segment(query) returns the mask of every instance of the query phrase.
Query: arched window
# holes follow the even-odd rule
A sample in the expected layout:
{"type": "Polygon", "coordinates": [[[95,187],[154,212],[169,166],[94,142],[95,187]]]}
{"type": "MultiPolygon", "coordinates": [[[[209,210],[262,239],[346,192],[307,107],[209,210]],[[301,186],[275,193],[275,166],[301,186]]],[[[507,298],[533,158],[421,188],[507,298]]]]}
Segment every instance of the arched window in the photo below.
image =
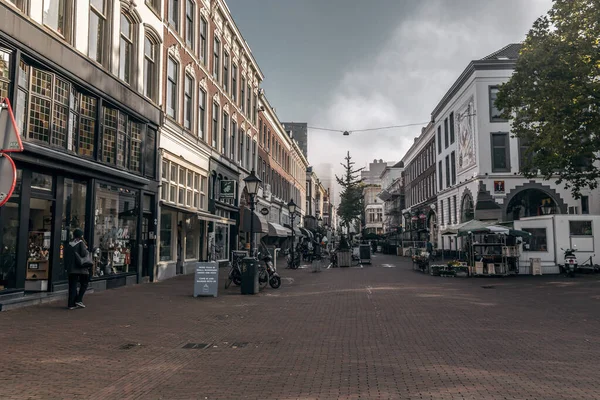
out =
{"type": "Polygon", "coordinates": [[[152,31],[147,28],[145,33],[144,42],[144,67],[143,90],[144,95],[157,103],[158,95],[158,91],[159,83],[158,85],[159,43],[158,36],[152,31]]]}
{"type": "Polygon", "coordinates": [[[120,31],[119,54],[119,78],[129,84],[135,81],[134,77],[136,54],[135,48],[136,38],[136,25],[132,18],[122,10],[120,20],[120,31]]]}
{"type": "Polygon", "coordinates": [[[461,205],[461,221],[462,223],[467,222],[473,219],[474,217],[474,205],[473,200],[470,194],[469,193],[465,193],[462,200],[461,205]]]}

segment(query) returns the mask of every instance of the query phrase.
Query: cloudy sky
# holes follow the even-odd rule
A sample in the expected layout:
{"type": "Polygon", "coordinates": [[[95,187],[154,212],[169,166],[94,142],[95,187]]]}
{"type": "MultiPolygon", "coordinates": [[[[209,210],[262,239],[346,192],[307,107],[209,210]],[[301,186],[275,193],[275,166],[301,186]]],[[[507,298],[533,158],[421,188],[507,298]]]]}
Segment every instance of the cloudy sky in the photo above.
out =
{"type": "MultiPolygon", "coordinates": [[[[309,126],[347,130],[425,122],[429,120],[431,111],[471,60],[482,58],[510,43],[522,41],[535,20],[551,8],[551,0],[256,0],[226,0],[234,18],[265,75],[263,86],[271,105],[275,107],[280,120],[308,122],[309,126]]],[[[356,133],[346,138],[339,133],[309,130],[309,160],[311,164],[332,163],[339,165],[348,149],[360,167],[373,160],[399,161],[420,131],[420,126],[367,133],[356,133]]]]}

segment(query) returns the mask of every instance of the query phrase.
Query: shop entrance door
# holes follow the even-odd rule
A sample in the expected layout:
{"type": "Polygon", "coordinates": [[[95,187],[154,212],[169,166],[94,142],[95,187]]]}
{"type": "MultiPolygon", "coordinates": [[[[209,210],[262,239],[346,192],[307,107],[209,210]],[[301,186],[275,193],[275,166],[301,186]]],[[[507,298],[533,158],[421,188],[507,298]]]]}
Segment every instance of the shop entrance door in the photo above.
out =
{"type": "Polygon", "coordinates": [[[142,277],[149,277],[151,268],[150,261],[150,249],[151,245],[150,232],[150,226],[152,219],[152,214],[144,214],[142,218],[141,244],[142,246],[142,277]]]}
{"type": "Polygon", "coordinates": [[[141,273],[141,277],[153,281],[154,275],[156,231],[156,221],[154,215],[154,199],[153,195],[143,194],[143,212],[141,220],[141,231],[140,244],[142,248],[141,273]]]}
{"type": "Polygon", "coordinates": [[[50,288],[48,284],[50,277],[53,249],[52,235],[54,202],[55,201],[43,198],[31,197],[30,202],[30,214],[27,241],[28,239],[25,290],[28,291],[46,291],[50,288]]]}

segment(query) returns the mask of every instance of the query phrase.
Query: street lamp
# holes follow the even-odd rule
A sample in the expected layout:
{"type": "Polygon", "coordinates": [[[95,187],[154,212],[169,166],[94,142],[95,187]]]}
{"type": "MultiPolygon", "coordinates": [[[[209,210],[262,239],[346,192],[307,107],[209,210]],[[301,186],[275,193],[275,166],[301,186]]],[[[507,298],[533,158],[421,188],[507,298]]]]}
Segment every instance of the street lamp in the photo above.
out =
{"type": "Polygon", "coordinates": [[[249,176],[243,179],[246,185],[247,192],[250,196],[250,209],[251,213],[250,220],[250,256],[252,257],[254,256],[253,237],[253,225],[255,205],[255,195],[257,194],[259,185],[262,181],[257,177],[254,170],[252,170],[249,176]]]}
{"type": "Polygon", "coordinates": [[[291,256],[292,263],[291,266],[292,268],[295,267],[295,263],[294,248],[295,247],[294,236],[295,232],[294,231],[294,223],[296,208],[297,207],[293,199],[291,199],[288,204],[288,209],[290,214],[291,220],[292,235],[291,256]]]}

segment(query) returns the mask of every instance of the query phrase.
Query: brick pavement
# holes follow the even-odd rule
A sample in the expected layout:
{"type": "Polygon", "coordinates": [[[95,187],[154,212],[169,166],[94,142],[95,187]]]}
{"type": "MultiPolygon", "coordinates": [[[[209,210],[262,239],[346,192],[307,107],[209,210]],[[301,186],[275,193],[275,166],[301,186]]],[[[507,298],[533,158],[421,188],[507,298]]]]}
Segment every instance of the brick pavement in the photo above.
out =
{"type": "Polygon", "coordinates": [[[267,289],[257,296],[241,296],[236,288],[221,292],[219,298],[192,298],[192,276],[179,277],[161,283],[132,286],[90,295],[85,310],[67,311],[58,303],[0,313],[0,340],[1,348],[0,399],[396,399],[600,399],[600,280],[596,278],[531,277],[496,279],[465,279],[432,277],[414,272],[404,258],[377,256],[372,267],[328,270],[315,274],[306,269],[280,271],[284,278],[281,290],[267,289]],[[188,343],[197,344],[195,348],[183,348],[188,343]],[[393,268],[378,266],[391,263],[393,268]]]}

